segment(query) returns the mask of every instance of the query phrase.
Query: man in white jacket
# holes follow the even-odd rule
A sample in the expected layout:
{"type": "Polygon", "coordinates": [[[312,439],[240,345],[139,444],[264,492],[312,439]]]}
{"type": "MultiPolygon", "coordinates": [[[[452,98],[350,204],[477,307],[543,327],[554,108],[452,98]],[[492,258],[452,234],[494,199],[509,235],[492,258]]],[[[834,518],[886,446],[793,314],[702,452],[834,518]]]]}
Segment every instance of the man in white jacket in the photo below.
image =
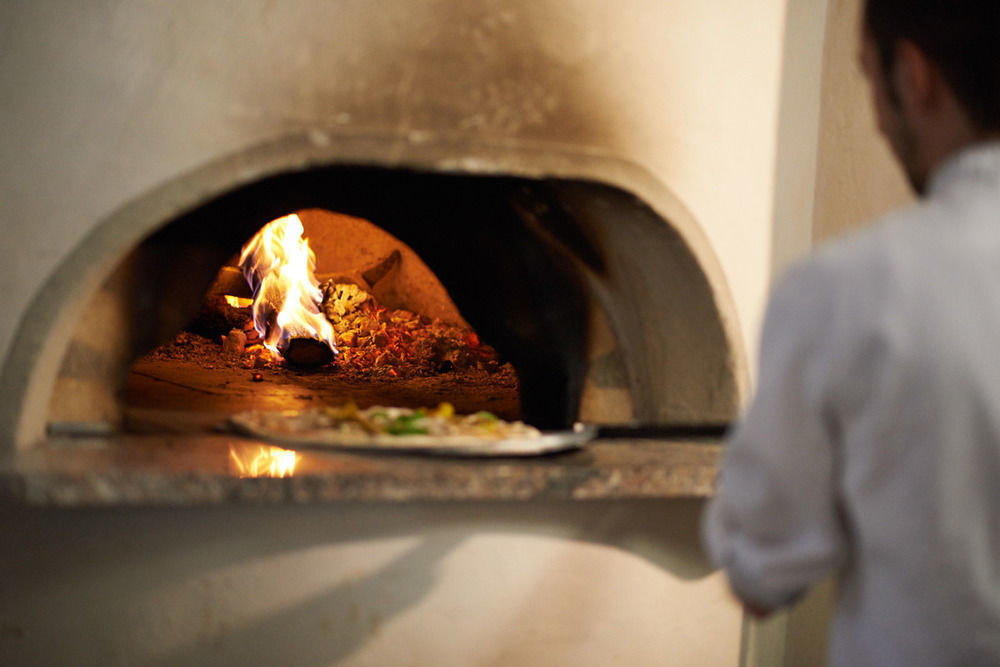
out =
{"type": "Polygon", "coordinates": [[[831,635],[830,664],[843,666],[1000,665],[1000,0],[866,0],[860,60],[870,82],[879,125],[920,198],[916,204],[822,249],[790,270],[774,287],[764,324],[758,385],[750,409],[732,434],[720,475],[719,491],[704,514],[703,531],[707,549],[749,609],[760,614],[794,602],[809,586],[832,572],[838,577],[838,596],[831,635]]]}

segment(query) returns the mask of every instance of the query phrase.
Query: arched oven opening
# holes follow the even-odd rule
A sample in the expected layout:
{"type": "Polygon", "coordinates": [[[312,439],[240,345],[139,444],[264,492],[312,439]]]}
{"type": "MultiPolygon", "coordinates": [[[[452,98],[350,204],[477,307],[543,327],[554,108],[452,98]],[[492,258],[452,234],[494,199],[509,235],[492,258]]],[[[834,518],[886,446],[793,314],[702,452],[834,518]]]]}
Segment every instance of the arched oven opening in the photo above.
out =
{"type": "Polygon", "coordinates": [[[419,409],[444,405],[460,414],[486,412],[506,420],[521,419],[518,379],[514,367],[465,320],[436,276],[409,246],[369,221],[321,209],[304,209],[269,222],[217,274],[197,312],[178,336],[139,358],[130,369],[123,397],[125,426],[129,431],[196,430],[226,422],[227,416],[242,410],[282,410],[349,405],[361,410],[376,405],[419,409]]]}
{"type": "Polygon", "coordinates": [[[99,287],[73,306],[82,313],[70,334],[53,327],[48,339],[68,338],[51,390],[46,421],[49,432],[189,431],[211,428],[229,413],[249,409],[284,409],[347,401],[415,407],[450,402],[463,411],[485,410],[544,429],[566,429],[575,423],[660,425],[721,424],[735,416],[745,384],[745,370],[724,281],[683,230],[644,200],[618,186],[582,178],[520,176],[335,164],[280,172],[202,196],[197,205],[149,227],[152,231],[120,258],[99,287]],[[205,329],[205,305],[240,289],[229,289],[241,247],[269,221],[297,213],[316,244],[318,274],[333,285],[351,285],[370,297],[357,350],[340,343],[333,358],[309,367],[260,359],[245,320],[221,321],[205,329]],[[392,355],[383,355],[376,368],[361,369],[356,362],[366,356],[371,363],[387,344],[398,362],[437,344],[439,349],[417,369],[386,366],[392,355]],[[418,343],[395,336],[406,326],[437,328],[418,343]],[[229,334],[238,327],[251,338],[235,346],[229,334]]]}

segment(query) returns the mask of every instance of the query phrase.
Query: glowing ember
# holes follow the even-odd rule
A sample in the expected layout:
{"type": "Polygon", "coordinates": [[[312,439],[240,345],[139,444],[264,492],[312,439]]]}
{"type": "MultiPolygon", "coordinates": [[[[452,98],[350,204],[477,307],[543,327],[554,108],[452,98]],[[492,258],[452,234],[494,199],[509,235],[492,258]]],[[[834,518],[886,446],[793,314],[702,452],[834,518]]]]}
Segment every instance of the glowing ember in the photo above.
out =
{"type": "Polygon", "coordinates": [[[240,478],[280,477],[289,477],[293,475],[298,456],[296,452],[272,446],[261,445],[249,446],[238,446],[230,445],[230,457],[240,478]]]}
{"type": "Polygon", "coordinates": [[[250,298],[245,298],[228,295],[225,295],[224,298],[228,305],[234,308],[242,308],[251,306],[254,300],[250,298]]]}
{"type": "Polygon", "coordinates": [[[265,346],[277,355],[292,338],[311,338],[324,342],[335,352],[333,328],[318,308],[323,296],[314,275],[315,257],[306,240],[302,238],[303,226],[297,215],[292,214],[272,221],[262,228],[243,248],[240,259],[240,266],[253,291],[253,309],[254,325],[265,346]]]}

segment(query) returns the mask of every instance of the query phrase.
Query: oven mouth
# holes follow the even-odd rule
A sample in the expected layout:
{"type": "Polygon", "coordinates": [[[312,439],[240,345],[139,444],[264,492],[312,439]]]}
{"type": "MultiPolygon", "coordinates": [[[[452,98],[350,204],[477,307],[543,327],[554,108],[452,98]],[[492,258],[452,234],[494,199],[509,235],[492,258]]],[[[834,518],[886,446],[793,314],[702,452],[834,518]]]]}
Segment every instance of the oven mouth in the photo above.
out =
{"type": "Polygon", "coordinates": [[[9,446],[24,447],[43,438],[62,380],[78,381],[83,366],[95,371],[90,393],[105,402],[70,422],[122,424],[122,391],[132,361],[176,335],[191,318],[219,270],[265,222],[295,210],[321,209],[368,220],[411,247],[440,280],[465,320],[517,370],[521,417],[542,429],[562,429],[576,422],[662,424],[725,423],[735,415],[746,387],[746,370],[729,292],[715,258],[695,222],[669,191],[636,166],[589,154],[573,154],[551,147],[455,147],[407,144],[410,154],[397,143],[319,142],[299,137],[284,144],[247,151],[171,183],[128,206],[98,226],[48,281],[22,322],[0,379],[12,400],[1,409],[9,446]],[[104,349],[92,350],[93,328],[109,334],[104,349]],[[360,145],[377,149],[365,159],[357,159],[360,145]]]}
{"type": "MultiPolygon", "coordinates": [[[[123,429],[130,432],[194,432],[214,430],[238,412],[342,409],[362,410],[378,406],[489,415],[508,421],[521,419],[518,375],[511,363],[467,322],[440,281],[411,247],[368,220],[316,208],[297,211],[269,222],[219,270],[194,316],[177,336],[140,357],[131,365],[123,394],[123,429]]],[[[79,411],[78,383],[89,381],[79,360],[88,356],[85,330],[80,330],[72,344],[82,347],[68,354],[50,406],[49,432],[70,433],[89,416],[79,411]]]]}

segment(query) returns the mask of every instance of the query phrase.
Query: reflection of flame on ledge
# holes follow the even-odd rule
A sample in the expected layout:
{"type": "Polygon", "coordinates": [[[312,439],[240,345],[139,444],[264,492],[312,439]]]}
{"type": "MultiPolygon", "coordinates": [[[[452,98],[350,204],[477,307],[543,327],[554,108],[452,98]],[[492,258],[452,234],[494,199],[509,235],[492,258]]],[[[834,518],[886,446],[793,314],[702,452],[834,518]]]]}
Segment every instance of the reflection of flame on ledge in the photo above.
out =
{"type": "Polygon", "coordinates": [[[230,445],[230,458],[234,465],[236,473],[242,478],[277,477],[289,477],[293,475],[298,456],[296,452],[273,446],[249,444],[245,445],[230,445]]]}

